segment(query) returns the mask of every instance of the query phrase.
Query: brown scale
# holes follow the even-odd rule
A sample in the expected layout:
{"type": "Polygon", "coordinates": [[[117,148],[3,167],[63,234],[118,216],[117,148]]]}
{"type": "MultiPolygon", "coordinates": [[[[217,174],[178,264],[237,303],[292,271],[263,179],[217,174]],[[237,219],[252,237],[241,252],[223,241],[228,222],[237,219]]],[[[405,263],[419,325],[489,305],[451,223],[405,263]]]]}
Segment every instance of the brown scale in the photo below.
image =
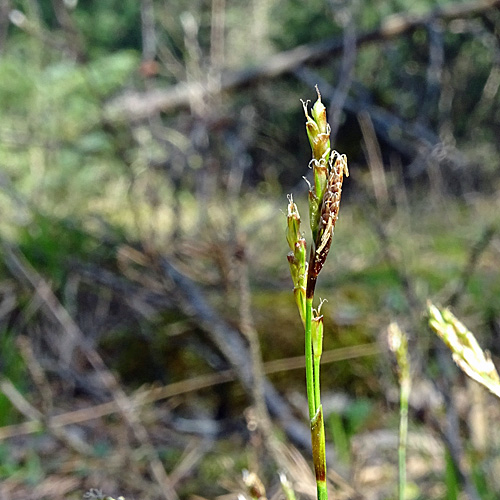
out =
{"type": "Polygon", "coordinates": [[[339,211],[344,173],[346,177],[349,175],[346,156],[334,152],[335,162],[331,168],[326,190],[322,201],[320,221],[317,240],[311,250],[307,290],[307,297],[313,297],[317,277],[325,262],[332,242],[333,234],[339,211]]]}

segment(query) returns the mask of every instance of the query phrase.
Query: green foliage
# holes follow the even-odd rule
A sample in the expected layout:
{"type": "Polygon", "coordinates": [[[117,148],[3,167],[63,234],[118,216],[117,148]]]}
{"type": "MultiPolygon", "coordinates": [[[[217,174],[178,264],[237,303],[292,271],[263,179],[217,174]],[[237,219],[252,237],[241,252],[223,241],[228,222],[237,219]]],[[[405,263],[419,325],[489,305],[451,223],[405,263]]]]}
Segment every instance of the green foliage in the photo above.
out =
{"type": "MultiPolygon", "coordinates": [[[[15,335],[5,330],[0,331],[1,374],[13,383],[17,390],[23,393],[27,390],[27,379],[26,368],[15,344],[15,335]]],[[[17,409],[15,409],[10,401],[4,394],[0,392],[0,426],[8,425],[18,421],[19,413],[17,409]]],[[[0,456],[0,464],[3,463],[0,456]]],[[[2,453],[0,448],[0,454],[2,453]]]]}
{"type": "Polygon", "coordinates": [[[102,0],[89,2],[86,6],[82,1],[82,7],[75,10],[75,19],[77,24],[88,44],[90,55],[97,55],[104,52],[127,48],[139,49],[141,41],[140,36],[140,30],[136,28],[140,13],[140,3],[133,0],[102,0]]]}
{"type": "MultiPolygon", "coordinates": [[[[0,104],[4,110],[3,123],[0,127],[0,152],[4,170],[12,179],[22,195],[50,213],[67,214],[87,206],[92,198],[102,196],[108,181],[121,173],[116,156],[116,140],[105,131],[102,116],[102,100],[122,86],[137,65],[137,55],[129,51],[121,51],[114,54],[105,54],[85,65],[79,65],[64,59],[51,61],[46,65],[37,64],[37,58],[35,54],[26,60],[19,59],[13,54],[7,53],[0,61],[0,104]],[[32,68],[26,72],[27,64],[32,68]]],[[[4,213],[9,214],[9,208],[5,207],[4,213]]]]}
{"type": "Polygon", "coordinates": [[[335,448],[342,463],[346,464],[350,464],[350,448],[349,439],[340,414],[334,411],[327,419],[328,430],[331,434],[332,442],[335,443],[335,448]]]}
{"type": "Polygon", "coordinates": [[[14,117],[16,112],[25,111],[26,101],[35,89],[36,79],[32,72],[26,72],[26,61],[14,55],[10,56],[0,57],[0,105],[4,114],[8,116],[9,112],[13,113],[14,117]]]}
{"type": "Polygon", "coordinates": [[[58,220],[54,218],[36,214],[30,224],[19,229],[17,235],[19,247],[30,263],[38,270],[52,279],[57,284],[61,284],[63,277],[66,273],[65,259],[69,256],[76,258],[86,259],[93,255],[95,259],[98,255],[95,251],[100,243],[67,220],[58,220]]]}
{"type": "Polygon", "coordinates": [[[360,431],[372,415],[373,409],[373,402],[366,398],[357,398],[349,403],[344,412],[346,420],[346,429],[349,436],[353,436],[360,431]]]}
{"type": "Polygon", "coordinates": [[[20,465],[18,461],[14,459],[12,455],[8,445],[4,443],[0,443],[0,478],[5,479],[14,476],[19,470],[20,465]]]}
{"type": "Polygon", "coordinates": [[[312,41],[318,41],[324,38],[333,36],[341,31],[332,22],[332,17],[327,3],[322,0],[313,0],[307,3],[307,8],[302,8],[303,4],[300,0],[282,0],[275,3],[273,10],[273,17],[281,19],[279,23],[274,23],[273,28],[273,36],[276,46],[281,49],[288,49],[300,44],[308,43],[312,41]]]}
{"type": "Polygon", "coordinates": [[[14,457],[9,445],[4,443],[0,443],[0,479],[18,479],[29,485],[34,486],[38,484],[43,475],[41,459],[35,451],[31,451],[27,452],[25,457],[14,457]]]}
{"type": "Polygon", "coordinates": [[[491,479],[485,471],[484,468],[484,462],[478,457],[477,461],[473,458],[471,461],[473,465],[472,470],[472,474],[475,485],[480,496],[482,500],[494,500],[498,497],[497,492],[495,492],[491,485],[491,479]]]}
{"type": "Polygon", "coordinates": [[[459,479],[454,465],[449,452],[446,452],[446,469],[445,474],[446,496],[446,500],[458,500],[459,496],[459,479]]]}
{"type": "Polygon", "coordinates": [[[327,430],[330,434],[340,459],[343,463],[348,464],[351,462],[351,451],[350,442],[352,437],[362,430],[369,420],[372,414],[373,408],[373,404],[368,398],[358,397],[348,403],[344,409],[340,412],[332,412],[326,420],[327,426],[327,430]]]}

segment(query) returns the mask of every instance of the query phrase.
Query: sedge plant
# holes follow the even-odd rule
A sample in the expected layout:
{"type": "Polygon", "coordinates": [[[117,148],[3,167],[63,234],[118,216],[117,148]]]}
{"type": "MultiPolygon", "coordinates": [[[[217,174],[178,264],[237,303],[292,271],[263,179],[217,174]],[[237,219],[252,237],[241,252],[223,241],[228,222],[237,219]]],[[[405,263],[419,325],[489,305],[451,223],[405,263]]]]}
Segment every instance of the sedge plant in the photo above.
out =
{"type": "Polygon", "coordinates": [[[454,316],[449,309],[440,309],[429,301],[427,309],[429,320],[429,325],[448,347],[452,354],[452,358],[460,369],[469,377],[485,387],[494,395],[500,398],[500,376],[498,373],[489,353],[484,351],[480,346],[472,332],[467,329],[465,325],[454,316]]]}
{"type": "Polygon", "coordinates": [[[399,473],[398,488],[398,500],[405,500],[406,496],[406,455],[408,428],[408,411],[411,383],[411,377],[408,350],[408,340],[406,335],[400,328],[397,323],[394,322],[389,325],[388,332],[389,348],[395,355],[397,363],[400,389],[400,418],[399,435],[398,458],[398,469],[399,473]]]}
{"type": "Polygon", "coordinates": [[[324,265],[332,243],[333,233],[338,216],[344,175],[349,176],[346,156],[333,151],[330,146],[330,128],[326,116],[326,109],[322,102],[319,91],[316,87],[318,97],[309,114],[308,102],[302,102],[306,119],[306,131],[312,151],[312,158],[309,165],[313,172],[313,184],[309,184],[309,222],[311,233],[311,242],[308,259],[306,241],[300,229],[301,221],[297,206],[290,194],[287,213],[287,241],[291,251],[287,255],[294,287],[295,299],[304,328],[305,340],[306,383],[314,465],[318,499],[327,500],[325,441],[324,421],[320,395],[320,364],[323,340],[323,315],[321,315],[322,300],[317,309],[313,308],[314,296],[317,279],[324,265]]]}

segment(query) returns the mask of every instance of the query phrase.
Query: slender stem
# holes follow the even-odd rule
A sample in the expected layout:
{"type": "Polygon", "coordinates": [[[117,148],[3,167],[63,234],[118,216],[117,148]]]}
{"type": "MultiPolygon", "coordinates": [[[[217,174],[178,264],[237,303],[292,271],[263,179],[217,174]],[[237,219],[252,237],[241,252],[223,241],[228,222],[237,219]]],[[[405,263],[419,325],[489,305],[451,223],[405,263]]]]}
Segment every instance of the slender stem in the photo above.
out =
{"type": "Polygon", "coordinates": [[[328,498],[326,480],[326,465],[325,442],[324,420],[322,414],[322,410],[320,398],[320,356],[314,356],[314,396],[317,413],[319,408],[321,412],[320,429],[319,428],[320,449],[321,451],[317,457],[314,457],[314,460],[319,462],[319,466],[315,469],[323,470],[323,472],[325,479],[316,478],[317,484],[317,500],[327,500],[328,498]]]}
{"type": "Polygon", "coordinates": [[[317,487],[317,500],[327,500],[326,469],[325,442],[325,437],[323,415],[320,399],[320,382],[319,378],[320,370],[320,356],[314,356],[312,342],[312,315],[313,293],[312,296],[306,298],[305,331],[306,373],[307,394],[310,420],[313,457],[317,487]]]}
{"type": "Polygon", "coordinates": [[[408,420],[408,404],[410,389],[410,378],[403,376],[400,385],[400,417],[399,440],[398,454],[399,468],[399,500],[405,500],[406,478],[406,454],[407,442],[408,420]]]}
{"type": "Polygon", "coordinates": [[[328,500],[328,496],[327,489],[326,481],[322,481],[324,482],[317,482],[317,499],[320,500],[328,500]]]}
{"type": "Polygon", "coordinates": [[[321,405],[320,394],[320,360],[321,360],[320,356],[314,356],[314,396],[315,408],[317,409],[321,405]]]}
{"type": "Polygon", "coordinates": [[[306,372],[306,382],[309,413],[310,420],[312,421],[316,414],[315,395],[314,385],[313,362],[312,339],[312,309],[313,297],[310,298],[306,298],[305,331],[305,350],[306,372]]]}

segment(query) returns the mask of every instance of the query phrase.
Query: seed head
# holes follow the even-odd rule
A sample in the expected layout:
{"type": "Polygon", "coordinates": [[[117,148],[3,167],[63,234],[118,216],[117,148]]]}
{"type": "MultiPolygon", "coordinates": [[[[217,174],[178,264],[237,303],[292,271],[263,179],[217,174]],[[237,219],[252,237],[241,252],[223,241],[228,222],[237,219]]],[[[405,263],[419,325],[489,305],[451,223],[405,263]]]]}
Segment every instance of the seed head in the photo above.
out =
{"type": "Polygon", "coordinates": [[[464,373],[487,388],[494,394],[500,398],[500,377],[488,352],[483,351],[472,333],[447,309],[440,309],[429,302],[428,309],[429,325],[445,343],[452,352],[452,357],[455,362],[464,373]]]}
{"type": "Polygon", "coordinates": [[[410,366],[408,356],[408,340],[407,336],[400,328],[397,322],[392,322],[389,326],[387,331],[389,348],[395,354],[398,367],[400,381],[407,380],[410,378],[410,366]]]}
{"type": "Polygon", "coordinates": [[[309,263],[302,260],[305,250],[305,240],[300,234],[300,219],[297,208],[290,195],[287,216],[287,240],[291,251],[288,256],[291,271],[294,282],[297,300],[302,315],[303,290],[309,298],[313,297],[316,280],[324,264],[331,245],[333,233],[338,216],[343,181],[344,177],[349,175],[346,156],[330,150],[330,127],[326,119],[326,109],[321,100],[320,92],[316,86],[318,97],[309,114],[308,102],[302,102],[306,119],[306,129],[312,152],[312,159],[309,166],[313,168],[313,187],[309,182],[309,218],[312,235],[312,242],[309,263]]]}
{"type": "Polygon", "coordinates": [[[305,321],[305,304],[307,280],[307,269],[308,265],[306,259],[306,242],[300,231],[300,216],[296,204],[294,203],[292,195],[289,195],[289,201],[287,215],[287,241],[291,250],[288,254],[287,257],[294,286],[294,294],[301,318],[305,321]]]}
{"type": "Polygon", "coordinates": [[[318,98],[311,110],[311,114],[319,129],[320,133],[325,134],[329,133],[329,125],[326,118],[326,108],[321,100],[321,95],[317,86],[316,85],[316,89],[318,96],[318,98]]]}
{"type": "Polygon", "coordinates": [[[313,231],[314,244],[311,250],[311,255],[309,265],[309,275],[307,291],[308,295],[313,294],[316,281],[319,273],[323,267],[330,249],[336,222],[338,218],[344,173],[346,177],[349,175],[346,156],[334,152],[333,156],[330,161],[327,184],[321,203],[321,208],[319,211],[319,218],[316,233],[313,231]]]}
{"type": "Polygon", "coordinates": [[[302,102],[306,119],[306,130],[311,147],[314,159],[318,161],[322,159],[328,162],[330,151],[330,127],[326,119],[326,109],[321,100],[321,96],[317,87],[316,87],[318,98],[312,108],[311,112],[312,118],[308,112],[308,101],[302,102]]]}
{"type": "Polygon", "coordinates": [[[300,217],[297,206],[293,200],[293,196],[290,194],[288,198],[289,202],[287,212],[287,241],[291,251],[294,252],[296,243],[300,238],[300,217]]]}

